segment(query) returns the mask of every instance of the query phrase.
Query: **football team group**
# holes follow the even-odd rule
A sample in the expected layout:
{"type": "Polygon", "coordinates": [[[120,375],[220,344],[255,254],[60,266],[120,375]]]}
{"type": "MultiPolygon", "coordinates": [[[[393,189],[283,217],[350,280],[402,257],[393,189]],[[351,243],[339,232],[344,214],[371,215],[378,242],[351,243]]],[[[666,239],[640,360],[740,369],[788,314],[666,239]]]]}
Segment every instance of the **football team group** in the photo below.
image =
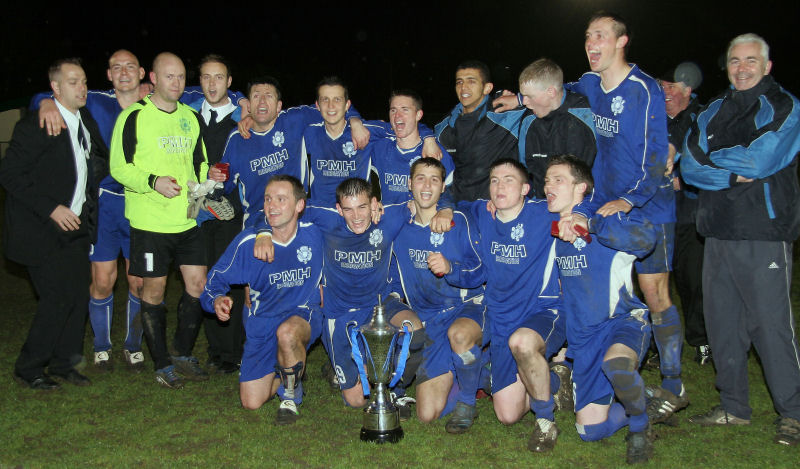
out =
{"type": "Polygon", "coordinates": [[[15,380],[37,391],[92,382],[79,372],[87,312],[94,335],[93,367],[102,372],[113,370],[111,331],[118,256],[123,253],[129,286],[124,346],[118,355],[132,371],[144,370],[143,336],[159,383],[173,390],[216,374],[239,373],[241,406],[256,410],[277,394],[277,424],[290,424],[300,418],[307,349],[320,338],[329,358],[322,374],[349,407],[365,407],[367,384],[353,357],[351,332],[369,321],[378,302],[411,340],[390,396],[403,417],[429,422],[442,418],[447,433],[466,433],[477,417],[476,397],[490,394],[497,420],[510,426],[532,411],[536,418],[527,448],[535,452],[552,451],[560,434],[553,413],[574,411],[579,438],[596,442],[628,426],[626,461],[645,462],[653,456],[652,424],[671,423],[690,400],[680,376],[684,339],[701,365],[714,363],[721,404],[688,420],[701,426],[749,424],[747,353],[755,346],[778,417],[774,442],[788,446],[800,442],[800,356],[791,307],[792,244],[800,232],[800,197],[796,157],[800,149],[800,102],[772,79],[768,44],[756,34],[743,34],[730,41],[725,58],[730,87],[702,106],[693,92],[703,80],[698,67],[686,61],[654,78],[625,59],[631,36],[624,18],[602,11],[589,18],[584,37],[590,71],[566,84],[560,67],[551,59],[537,59],[520,73],[518,93],[494,89],[488,67],[478,60],[463,61],[455,71],[456,106],[433,130],[422,124],[422,98],[412,90],[396,90],[390,95],[388,122],[364,120],[351,104],[346,85],[335,76],[319,81],[314,105],[283,108],[280,83],[272,76],[252,77],[244,94],[232,91],[230,67],[222,56],[208,55],[199,62],[200,86],[187,88],[183,60],[168,51],[155,56],[148,82],[135,54],[119,49],[107,61],[111,91],[90,91],[79,60],[59,59],[48,70],[52,91],[35,96],[29,114],[18,123],[0,170],[0,183],[7,189],[4,234],[6,257],[26,266],[40,301],[14,371],[15,380]],[[165,289],[171,267],[179,269],[183,282],[174,339],[168,346],[165,289]],[[208,360],[204,367],[192,352],[202,326],[208,341],[208,360]],[[662,382],[646,385],[639,372],[642,365],[660,368],[662,382]],[[680,296],[683,319],[670,298],[670,271],[680,296]]]}

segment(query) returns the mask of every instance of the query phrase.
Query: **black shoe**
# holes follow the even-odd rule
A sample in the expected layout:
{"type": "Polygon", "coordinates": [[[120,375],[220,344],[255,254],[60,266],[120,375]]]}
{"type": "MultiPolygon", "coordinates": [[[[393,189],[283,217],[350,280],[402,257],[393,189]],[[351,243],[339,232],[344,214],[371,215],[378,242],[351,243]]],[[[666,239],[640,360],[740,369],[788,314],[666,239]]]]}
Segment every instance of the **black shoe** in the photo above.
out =
{"type": "Polygon", "coordinates": [[[55,381],[45,374],[40,375],[29,379],[24,378],[15,370],[13,376],[15,381],[32,389],[37,390],[55,390],[60,388],[59,383],[55,381]]]}
{"type": "Polygon", "coordinates": [[[88,386],[92,384],[90,379],[80,373],[74,369],[72,369],[67,372],[62,374],[56,373],[51,372],[51,376],[77,386],[88,386]]]}
{"type": "Polygon", "coordinates": [[[219,364],[219,365],[215,367],[215,374],[230,374],[238,371],[240,367],[240,364],[224,361],[219,364]]]}
{"type": "Polygon", "coordinates": [[[477,411],[474,405],[471,406],[462,402],[457,402],[455,409],[448,420],[445,425],[445,429],[448,433],[455,434],[460,434],[466,432],[473,425],[474,421],[477,417],[477,411]]]}
{"type": "Polygon", "coordinates": [[[625,439],[627,443],[626,462],[630,464],[646,463],[653,455],[653,439],[652,430],[649,423],[647,428],[640,432],[629,432],[625,439]]]}

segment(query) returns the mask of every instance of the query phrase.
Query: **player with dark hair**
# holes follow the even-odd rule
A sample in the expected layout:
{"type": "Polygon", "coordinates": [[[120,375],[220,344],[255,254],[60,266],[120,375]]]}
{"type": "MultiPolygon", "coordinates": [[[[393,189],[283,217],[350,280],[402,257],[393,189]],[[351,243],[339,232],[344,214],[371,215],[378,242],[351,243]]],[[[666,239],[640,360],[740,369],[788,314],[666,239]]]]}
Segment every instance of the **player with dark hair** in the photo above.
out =
{"type": "Polygon", "coordinates": [[[291,176],[279,174],[271,177],[265,189],[264,208],[271,226],[271,234],[277,257],[273,263],[263,263],[251,255],[256,236],[255,228],[244,229],[234,240],[217,263],[210,271],[202,299],[203,307],[208,311],[214,311],[221,321],[230,321],[234,305],[231,297],[225,296],[231,285],[248,284],[251,306],[244,321],[247,337],[240,372],[240,397],[243,408],[253,410],[258,409],[277,392],[281,401],[275,422],[282,425],[294,423],[299,417],[298,407],[302,402],[303,394],[302,377],[304,372],[307,348],[319,337],[322,324],[319,285],[322,276],[323,256],[322,236],[318,228],[312,224],[297,221],[305,206],[306,193],[300,181],[291,176]]]}
{"type": "Polygon", "coordinates": [[[413,223],[404,225],[396,239],[393,248],[398,265],[401,288],[407,303],[424,326],[414,332],[414,339],[423,338],[422,361],[416,372],[416,389],[417,415],[421,421],[428,422],[455,410],[444,426],[449,433],[462,433],[468,430],[476,417],[475,399],[482,364],[489,358],[483,356],[485,316],[486,309],[482,302],[483,286],[464,290],[447,284],[450,271],[461,269],[478,269],[481,261],[476,250],[477,234],[469,219],[459,211],[453,213],[454,228],[447,233],[432,233],[430,224],[437,211],[438,200],[445,190],[446,173],[444,164],[433,158],[419,158],[411,166],[408,186],[413,196],[415,215],[413,223]],[[454,385],[458,391],[454,399],[448,399],[454,385]]]}
{"type": "Polygon", "coordinates": [[[460,269],[448,274],[448,283],[464,287],[474,287],[486,282],[485,298],[490,323],[492,394],[494,409],[499,420],[506,425],[517,423],[531,408],[536,415],[534,430],[527,447],[533,452],[547,452],[554,448],[559,431],[554,420],[555,403],[552,395],[559,387],[569,385],[549,370],[547,361],[565,342],[557,269],[554,265],[555,242],[550,235],[550,223],[558,218],[548,211],[543,200],[526,200],[529,187],[526,168],[516,159],[500,159],[490,166],[489,192],[496,211],[495,216],[486,211],[486,201],[478,201],[468,204],[481,236],[478,251],[483,262],[480,270],[460,269]],[[520,291],[532,293],[520,296],[520,291]]]}
{"type": "MultiPolygon", "coordinates": [[[[560,241],[556,244],[556,261],[559,269],[564,302],[569,357],[574,360],[573,378],[575,397],[576,425],[580,438],[586,441],[596,441],[610,436],[623,426],[629,425],[627,463],[646,462],[652,455],[652,442],[646,405],[644,382],[637,370],[649,345],[650,327],[647,307],[634,295],[631,274],[634,260],[650,252],[655,244],[656,233],[651,224],[635,213],[631,217],[619,212],[607,217],[596,215],[590,222],[591,233],[577,238],[571,243],[560,241]]],[[[548,210],[564,217],[592,191],[594,183],[589,165],[572,155],[559,155],[549,159],[544,188],[546,194],[548,210]]]]}
{"type": "Polygon", "coordinates": [[[455,165],[453,178],[452,193],[454,201],[471,201],[488,197],[488,183],[489,165],[502,158],[517,158],[518,152],[517,133],[523,110],[510,111],[501,114],[493,112],[489,95],[494,86],[491,80],[488,67],[480,61],[470,60],[457,65],[455,76],[455,89],[459,102],[453,109],[448,116],[435,126],[435,135],[451,156],[455,165]]]}
{"type": "MultiPolygon", "coordinates": [[[[411,90],[396,90],[392,92],[389,107],[389,122],[395,138],[382,139],[373,145],[372,150],[371,164],[378,177],[381,191],[381,203],[388,204],[407,202],[412,198],[409,189],[409,167],[422,156],[424,143],[420,135],[419,124],[423,115],[422,100],[417,93],[411,90]]],[[[452,175],[454,168],[454,164],[449,154],[439,145],[442,155],[441,160],[446,169],[445,184],[450,187],[452,181],[452,175]]]]}

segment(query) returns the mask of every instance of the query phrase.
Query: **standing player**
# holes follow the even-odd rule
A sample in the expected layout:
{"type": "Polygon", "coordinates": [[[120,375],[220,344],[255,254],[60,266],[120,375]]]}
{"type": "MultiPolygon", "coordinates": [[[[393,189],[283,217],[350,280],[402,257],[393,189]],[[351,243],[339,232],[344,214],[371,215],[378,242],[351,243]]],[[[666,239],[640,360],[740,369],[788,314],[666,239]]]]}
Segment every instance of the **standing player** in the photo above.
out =
{"type": "Polygon", "coordinates": [[[298,222],[298,218],[305,206],[306,193],[303,186],[296,178],[286,175],[276,175],[271,177],[264,194],[264,209],[272,229],[271,234],[275,248],[276,262],[263,263],[252,256],[256,235],[254,228],[246,229],[238,235],[209,273],[202,300],[203,306],[207,311],[215,311],[221,322],[230,320],[235,305],[230,296],[224,296],[233,284],[249,284],[251,306],[244,321],[247,336],[240,374],[240,397],[243,408],[253,410],[258,409],[277,392],[281,400],[276,419],[277,424],[291,424],[299,418],[298,406],[302,403],[303,393],[302,381],[307,349],[320,334],[322,323],[319,288],[323,263],[322,237],[318,228],[312,224],[298,222]]]}
{"type": "MultiPolygon", "coordinates": [[[[249,128],[245,135],[240,125],[239,131],[231,134],[226,144],[222,162],[230,164],[230,178],[226,183],[225,192],[233,191],[234,185],[238,187],[244,209],[244,226],[251,226],[255,221],[254,215],[263,207],[261,201],[267,180],[274,174],[288,174],[300,180],[304,187],[308,188],[308,164],[303,145],[303,133],[308,125],[321,122],[320,112],[312,106],[304,106],[282,109],[282,94],[278,81],[269,75],[253,78],[248,86],[248,94],[251,105],[251,117],[241,122],[249,128]]],[[[352,120],[361,120],[355,111],[344,116],[352,120]]]]}
{"type": "Polygon", "coordinates": [[[495,413],[502,423],[508,425],[518,422],[531,408],[536,415],[534,430],[528,445],[530,451],[545,452],[554,448],[559,431],[554,420],[554,401],[551,389],[569,385],[549,371],[547,359],[560,349],[565,340],[564,324],[560,314],[561,304],[557,271],[554,265],[555,243],[550,236],[550,223],[558,218],[548,212],[542,200],[525,200],[529,189],[526,168],[516,159],[502,159],[491,164],[489,182],[491,201],[496,208],[496,218],[486,211],[486,201],[477,201],[469,204],[480,233],[479,253],[482,260],[483,275],[478,275],[469,268],[448,274],[448,283],[465,287],[475,287],[486,281],[485,297],[491,330],[492,394],[495,413]]]}
{"type": "MultiPolygon", "coordinates": [[[[626,23],[617,15],[599,11],[590,19],[585,36],[585,51],[592,71],[584,74],[572,89],[587,96],[593,112],[599,152],[591,171],[596,184],[594,197],[574,209],[572,216],[584,222],[596,213],[605,216],[637,210],[659,230],[658,243],[652,253],[635,263],[639,284],[651,313],[654,338],[659,351],[663,388],[657,397],[663,405],[651,407],[657,413],[650,416],[653,423],[664,422],[675,412],[688,406],[689,400],[681,380],[681,362],[682,338],[680,316],[669,295],[669,273],[673,256],[675,215],[674,196],[671,183],[665,175],[668,155],[668,145],[664,95],[656,81],[626,60],[626,52],[629,42],[626,23]]],[[[569,228],[561,230],[565,240],[571,241],[575,234],[569,228]]]]}
{"type": "MultiPolygon", "coordinates": [[[[381,193],[381,203],[390,204],[406,202],[412,198],[409,192],[409,167],[423,155],[424,142],[420,135],[419,124],[423,114],[421,97],[415,92],[411,90],[398,90],[391,93],[389,113],[389,122],[395,138],[381,139],[373,145],[371,163],[378,176],[381,193]]],[[[444,182],[447,187],[451,186],[454,164],[449,154],[439,145],[442,155],[441,160],[445,167],[446,174],[444,182]]]]}
{"type": "MultiPolygon", "coordinates": [[[[618,213],[609,217],[595,216],[591,222],[592,239],[578,238],[572,243],[557,242],[556,252],[563,294],[569,357],[574,359],[573,386],[575,395],[576,425],[580,438],[586,441],[596,441],[610,436],[624,425],[629,425],[627,460],[628,464],[646,462],[652,455],[652,445],[646,408],[644,383],[637,370],[650,342],[650,327],[647,308],[633,293],[631,270],[636,257],[648,254],[655,242],[656,234],[650,222],[618,213]]],[[[558,155],[549,160],[544,187],[549,211],[566,217],[593,187],[591,170],[586,163],[571,155],[558,155]]]]}
{"type": "Polygon", "coordinates": [[[199,182],[205,180],[208,169],[198,115],[188,106],[178,102],[185,85],[185,67],[179,57],[165,52],[156,57],[150,77],[154,85],[154,93],[140,102],[130,106],[119,116],[112,140],[110,168],[112,176],[125,186],[125,213],[131,225],[131,272],[143,277],[141,312],[144,334],[155,365],[157,382],[169,388],[180,388],[184,383],[171,364],[166,339],[166,307],[163,303],[167,275],[173,260],[180,268],[186,286],[178,306],[178,324],[175,336],[175,348],[178,355],[171,360],[187,378],[198,380],[209,379],[192,354],[202,318],[202,310],[199,301],[205,282],[206,269],[202,237],[194,219],[186,217],[189,203],[184,191],[188,181],[199,182]]]}
{"type": "Polygon", "coordinates": [[[393,244],[393,251],[398,263],[400,280],[406,301],[424,327],[414,331],[414,341],[424,337],[423,360],[416,373],[417,390],[416,395],[418,419],[428,423],[452,409],[447,397],[456,379],[458,390],[454,413],[444,426],[449,433],[462,433],[468,430],[476,417],[475,398],[480,376],[486,309],[482,302],[483,288],[462,289],[448,285],[448,274],[453,270],[469,269],[478,271],[481,261],[475,247],[477,236],[467,217],[461,211],[453,214],[454,228],[447,233],[432,233],[430,224],[437,211],[438,200],[445,190],[446,170],[442,163],[432,158],[420,158],[411,165],[408,186],[413,196],[415,211],[414,223],[404,225],[393,244]]]}

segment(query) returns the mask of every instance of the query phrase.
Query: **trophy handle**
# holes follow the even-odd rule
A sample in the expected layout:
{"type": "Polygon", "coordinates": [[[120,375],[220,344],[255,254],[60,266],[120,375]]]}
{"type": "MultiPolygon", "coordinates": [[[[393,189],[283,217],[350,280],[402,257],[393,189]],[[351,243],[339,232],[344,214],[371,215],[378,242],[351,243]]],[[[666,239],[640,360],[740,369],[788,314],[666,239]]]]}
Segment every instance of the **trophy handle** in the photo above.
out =
{"type": "MultiPolygon", "coordinates": [[[[359,339],[365,342],[363,336],[358,329],[358,324],[354,321],[347,324],[346,329],[349,333],[348,335],[350,339],[352,358],[356,364],[362,386],[364,396],[370,396],[370,388],[364,363],[364,359],[359,344],[359,339]]],[[[367,350],[369,349],[365,346],[367,350]]]]}
{"type": "MultiPolygon", "coordinates": [[[[405,320],[402,325],[403,338],[402,340],[400,353],[396,364],[394,376],[389,384],[390,389],[397,385],[403,375],[409,352],[410,343],[413,336],[412,325],[411,321],[405,320]]],[[[400,338],[397,336],[396,340],[400,338]]]]}

